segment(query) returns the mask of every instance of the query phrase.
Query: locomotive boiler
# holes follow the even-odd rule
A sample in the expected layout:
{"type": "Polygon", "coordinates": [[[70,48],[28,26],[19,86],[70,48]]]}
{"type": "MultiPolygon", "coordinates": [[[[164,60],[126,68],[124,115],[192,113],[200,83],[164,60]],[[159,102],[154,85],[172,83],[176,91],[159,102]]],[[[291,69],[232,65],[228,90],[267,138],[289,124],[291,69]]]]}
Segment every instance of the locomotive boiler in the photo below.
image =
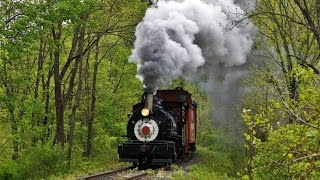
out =
{"type": "Polygon", "coordinates": [[[185,155],[192,151],[196,150],[197,111],[197,104],[192,99],[191,94],[181,88],[177,88],[174,90],[158,90],[156,94],[144,94],[140,103],[133,106],[132,114],[128,120],[127,129],[127,141],[119,144],[118,148],[119,160],[125,162],[130,162],[140,167],[152,165],[160,165],[173,163],[179,158],[183,159],[185,155]]]}

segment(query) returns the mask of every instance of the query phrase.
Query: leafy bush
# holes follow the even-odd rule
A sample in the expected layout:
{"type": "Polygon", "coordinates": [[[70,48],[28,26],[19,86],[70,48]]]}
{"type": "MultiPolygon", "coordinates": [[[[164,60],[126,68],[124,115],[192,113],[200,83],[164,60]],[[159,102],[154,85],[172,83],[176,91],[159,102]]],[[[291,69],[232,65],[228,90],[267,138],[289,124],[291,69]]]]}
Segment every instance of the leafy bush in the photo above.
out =
{"type": "Polygon", "coordinates": [[[29,151],[24,154],[17,162],[18,166],[18,173],[19,179],[38,179],[45,178],[52,175],[60,173],[65,173],[67,168],[66,169],[66,165],[64,161],[64,154],[60,147],[48,145],[37,145],[29,151]]]}
{"type": "Polygon", "coordinates": [[[319,161],[316,156],[319,156],[317,148],[320,135],[318,131],[314,133],[310,132],[307,127],[306,129],[303,125],[295,124],[289,124],[269,133],[268,142],[257,142],[256,149],[257,147],[257,152],[254,158],[255,171],[255,175],[261,179],[268,179],[272,178],[281,179],[316,179],[320,177],[319,168],[319,161]]]}
{"type": "Polygon", "coordinates": [[[243,146],[240,142],[236,142],[235,138],[222,132],[218,130],[212,130],[200,132],[200,134],[198,137],[198,143],[202,148],[197,148],[197,150],[203,158],[204,163],[208,163],[208,166],[210,162],[214,162],[216,164],[212,168],[218,172],[225,172],[231,175],[235,176],[239,172],[243,171],[244,168],[245,154],[243,146]]]}
{"type": "Polygon", "coordinates": [[[299,100],[293,100],[287,97],[271,98],[266,100],[267,106],[259,106],[256,108],[250,107],[250,109],[245,109],[243,113],[243,117],[248,127],[248,133],[245,134],[247,142],[248,153],[251,157],[248,157],[247,175],[252,178],[263,179],[319,179],[320,175],[319,144],[320,135],[319,130],[320,119],[319,114],[320,95],[319,78],[313,75],[312,69],[307,70],[295,67],[294,71],[299,77],[299,100]],[[261,134],[264,134],[264,138],[261,138],[261,134]]]}
{"type": "Polygon", "coordinates": [[[0,163],[0,179],[6,180],[17,179],[18,179],[18,169],[17,162],[16,164],[13,160],[9,159],[11,160],[4,161],[0,163]]]}
{"type": "Polygon", "coordinates": [[[0,164],[0,179],[8,180],[15,179],[42,179],[55,174],[62,173],[66,173],[66,166],[63,159],[64,159],[63,151],[59,147],[48,145],[38,145],[32,148],[27,152],[22,153],[19,158],[15,161],[8,159],[0,164]]]}

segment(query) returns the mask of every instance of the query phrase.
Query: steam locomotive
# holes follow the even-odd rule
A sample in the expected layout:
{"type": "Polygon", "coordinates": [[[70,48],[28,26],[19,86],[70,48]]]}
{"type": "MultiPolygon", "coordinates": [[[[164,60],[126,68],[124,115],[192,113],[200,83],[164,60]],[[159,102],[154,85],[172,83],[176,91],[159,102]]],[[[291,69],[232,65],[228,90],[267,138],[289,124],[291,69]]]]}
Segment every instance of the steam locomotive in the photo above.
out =
{"type": "Polygon", "coordinates": [[[140,103],[133,106],[133,110],[127,125],[127,141],[119,144],[118,148],[119,160],[123,162],[131,162],[138,167],[142,167],[156,165],[170,164],[174,162],[178,159],[183,159],[185,155],[192,151],[196,150],[197,111],[197,104],[192,99],[191,94],[181,88],[177,88],[174,90],[158,90],[156,94],[144,94],[140,103]]]}

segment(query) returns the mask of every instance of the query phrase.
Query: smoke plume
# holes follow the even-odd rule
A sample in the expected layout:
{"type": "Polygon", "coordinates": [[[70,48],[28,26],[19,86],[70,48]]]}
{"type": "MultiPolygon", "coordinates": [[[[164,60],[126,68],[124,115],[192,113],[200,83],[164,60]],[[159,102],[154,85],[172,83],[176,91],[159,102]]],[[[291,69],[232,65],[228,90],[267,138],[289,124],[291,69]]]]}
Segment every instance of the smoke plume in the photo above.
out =
{"type": "MultiPolygon", "coordinates": [[[[138,73],[137,77],[142,81],[145,91],[153,93],[161,86],[168,85],[175,79],[179,77],[183,77],[187,79],[195,79],[195,76],[199,76],[208,73],[217,68],[223,68],[243,65],[246,61],[246,56],[251,48],[252,42],[252,35],[254,31],[254,26],[249,22],[235,24],[243,18],[243,10],[231,0],[159,0],[156,7],[149,8],[142,22],[140,22],[136,29],[136,36],[135,47],[129,60],[138,65],[138,73]],[[209,68],[199,68],[209,66],[209,68]]],[[[218,74],[221,72],[212,72],[218,74]]]]}
{"type": "MultiPolygon", "coordinates": [[[[249,20],[245,20],[243,7],[247,4],[248,0],[215,0],[159,0],[156,7],[149,8],[142,22],[140,22],[136,29],[136,34],[135,48],[128,60],[137,64],[138,73],[137,77],[142,81],[143,87],[146,92],[153,93],[159,88],[163,86],[168,85],[175,79],[181,77],[199,83],[207,93],[213,105],[213,115],[215,126],[223,126],[222,122],[231,124],[239,120],[236,114],[232,112],[232,106],[241,98],[243,89],[241,85],[241,79],[246,76],[247,71],[248,61],[247,57],[251,50],[253,42],[253,38],[256,28],[249,20]]],[[[252,3],[249,7],[251,11],[253,7],[252,3]]]]}

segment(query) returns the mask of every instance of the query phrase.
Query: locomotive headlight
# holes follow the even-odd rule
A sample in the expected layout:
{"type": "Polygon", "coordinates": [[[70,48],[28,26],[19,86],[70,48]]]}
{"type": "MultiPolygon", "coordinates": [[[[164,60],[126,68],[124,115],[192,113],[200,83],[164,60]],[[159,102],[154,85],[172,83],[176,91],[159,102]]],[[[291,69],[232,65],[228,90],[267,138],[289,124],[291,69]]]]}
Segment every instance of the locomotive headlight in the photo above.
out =
{"type": "Polygon", "coordinates": [[[147,116],[150,114],[150,110],[146,108],[143,108],[141,111],[142,116],[146,117],[147,116]]]}

